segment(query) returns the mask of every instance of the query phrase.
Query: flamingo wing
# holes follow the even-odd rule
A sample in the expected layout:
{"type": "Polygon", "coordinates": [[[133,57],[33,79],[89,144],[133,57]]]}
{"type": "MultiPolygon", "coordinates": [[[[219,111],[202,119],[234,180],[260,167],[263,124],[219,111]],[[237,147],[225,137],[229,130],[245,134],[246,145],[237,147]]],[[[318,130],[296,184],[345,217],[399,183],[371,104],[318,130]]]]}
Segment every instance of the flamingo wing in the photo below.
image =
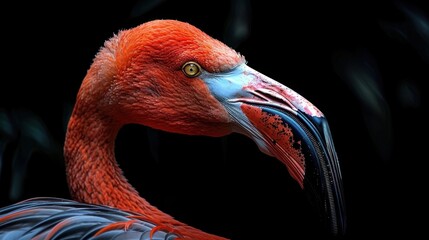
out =
{"type": "Polygon", "coordinates": [[[53,198],[34,198],[11,205],[0,209],[0,239],[19,239],[23,240],[32,239],[106,239],[140,239],[167,240],[178,239],[179,235],[145,219],[144,216],[104,206],[87,204],[65,199],[53,198]]]}

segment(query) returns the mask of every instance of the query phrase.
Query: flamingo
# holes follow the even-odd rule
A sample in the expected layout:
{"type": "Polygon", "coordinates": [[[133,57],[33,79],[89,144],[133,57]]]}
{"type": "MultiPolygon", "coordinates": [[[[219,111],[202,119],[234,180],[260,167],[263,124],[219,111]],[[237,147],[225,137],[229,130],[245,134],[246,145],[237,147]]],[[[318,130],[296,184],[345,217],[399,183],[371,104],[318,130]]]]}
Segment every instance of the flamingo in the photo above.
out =
{"type": "Polygon", "coordinates": [[[39,239],[79,238],[84,239],[109,239],[115,236],[121,239],[198,239],[215,240],[225,238],[208,233],[178,221],[149,203],[129,184],[115,160],[114,147],[115,139],[121,127],[127,124],[141,124],[152,128],[175,133],[218,137],[233,133],[243,134],[253,140],[262,152],[281,161],[297,184],[309,194],[319,208],[325,224],[334,235],[344,234],[346,222],[341,172],[328,123],[322,112],[298,93],[248,66],[243,56],[223,43],[209,36],[196,27],[186,22],[165,19],[149,21],[133,28],[120,31],[104,43],[95,57],[79,89],[73,111],[68,124],[64,147],[67,180],[73,200],[50,198],[32,198],[0,209],[0,238],[39,239]]]}

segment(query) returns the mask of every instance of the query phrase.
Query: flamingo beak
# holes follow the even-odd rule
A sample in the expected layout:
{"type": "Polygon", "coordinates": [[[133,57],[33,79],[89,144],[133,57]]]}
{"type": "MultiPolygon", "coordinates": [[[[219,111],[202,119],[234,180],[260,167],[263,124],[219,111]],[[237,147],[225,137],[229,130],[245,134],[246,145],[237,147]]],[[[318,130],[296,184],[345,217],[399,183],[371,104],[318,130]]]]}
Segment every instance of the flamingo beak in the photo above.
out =
{"type": "Polygon", "coordinates": [[[285,164],[292,178],[297,181],[301,188],[305,190],[310,200],[317,208],[322,220],[333,235],[343,235],[345,231],[346,221],[341,172],[328,123],[322,112],[304,98],[292,90],[268,77],[243,64],[229,72],[216,74],[204,72],[200,77],[205,81],[211,92],[226,109],[234,123],[234,130],[247,136],[254,140],[261,151],[276,158],[285,164]]]}

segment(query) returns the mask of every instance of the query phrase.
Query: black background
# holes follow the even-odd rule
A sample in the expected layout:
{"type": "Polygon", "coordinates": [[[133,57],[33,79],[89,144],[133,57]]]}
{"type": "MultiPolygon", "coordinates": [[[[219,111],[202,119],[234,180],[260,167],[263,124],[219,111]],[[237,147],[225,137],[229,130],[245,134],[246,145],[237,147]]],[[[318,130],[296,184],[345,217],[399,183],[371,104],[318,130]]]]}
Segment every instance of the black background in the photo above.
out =
{"type": "MultiPolygon", "coordinates": [[[[348,217],[348,229],[345,238],[370,237],[412,236],[420,233],[427,214],[425,196],[427,131],[423,112],[427,107],[424,102],[427,95],[423,85],[429,78],[429,12],[423,1],[404,2],[398,1],[320,1],[315,2],[247,1],[140,1],[103,2],[82,4],[70,1],[52,4],[47,4],[35,1],[28,3],[18,2],[2,7],[3,13],[11,14],[2,23],[2,75],[0,83],[0,112],[12,125],[12,134],[5,134],[5,120],[0,141],[4,146],[2,168],[0,174],[0,202],[1,206],[26,198],[40,196],[69,197],[65,177],[61,152],[67,119],[80,84],[96,53],[105,41],[119,30],[129,28],[149,20],[170,18],[189,22],[214,37],[227,43],[245,56],[249,66],[273,78],[298,92],[320,108],[328,118],[342,169],[348,217]],[[32,149],[23,179],[22,193],[14,198],[10,197],[13,160],[18,151],[32,149]],[[228,29],[240,18],[249,31],[241,38],[232,38],[228,29]],[[27,133],[39,131],[49,139],[35,145],[27,133]],[[44,128],[36,127],[35,121],[40,122],[44,128]]],[[[236,134],[221,138],[193,137],[154,131],[140,126],[129,125],[121,130],[117,143],[117,158],[128,179],[149,202],[180,220],[203,230],[233,239],[278,237],[282,239],[293,239],[297,236],[318,236],[323,232],[302,191],[279,162],[262,154],[251,140],[236,134]],[[158,148],[148,147],[157,141],[158,148]]]]}

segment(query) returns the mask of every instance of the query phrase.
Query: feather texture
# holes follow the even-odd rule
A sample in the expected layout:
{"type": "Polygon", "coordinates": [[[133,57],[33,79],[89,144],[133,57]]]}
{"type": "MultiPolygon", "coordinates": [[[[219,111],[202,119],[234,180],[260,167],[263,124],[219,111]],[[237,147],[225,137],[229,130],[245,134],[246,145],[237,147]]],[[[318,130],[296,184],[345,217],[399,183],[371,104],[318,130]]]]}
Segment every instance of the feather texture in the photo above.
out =
{"type": "Polygon", "coordinates": [[[135,213],[123,211],[105,206],[85,204],[70,200],[55,198],[34,198],[11,205],[0,209],[0,239],[19,239],[23,240],[32,239],[100,239],[138,239],[167,240],[178,239],[180,236],[171,229],[164,228],[160,225],[146,220],[144,216],[135,213]]]}

